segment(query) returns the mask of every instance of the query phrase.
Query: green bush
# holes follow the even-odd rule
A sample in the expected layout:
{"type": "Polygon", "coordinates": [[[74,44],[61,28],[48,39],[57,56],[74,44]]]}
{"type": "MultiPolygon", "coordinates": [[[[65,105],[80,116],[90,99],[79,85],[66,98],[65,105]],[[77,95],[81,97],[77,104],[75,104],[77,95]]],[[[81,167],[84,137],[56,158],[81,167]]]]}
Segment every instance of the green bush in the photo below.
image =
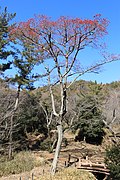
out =
{"type": "Polygon", "coordinates": [[[110,177],[114,180],[120,180],[120,141],[119,143],[114,145],[110,148],[109,147],[106,151],[106,155],[105,162],[110,171],[110,177]]]}
{"type": "Polygon", "coordinates": [[[46,138],[42,143],[41,141],[40,148],[41,150],[46,151],[52,152],[52,143],[53,143],[51,139],[50,138],[46,138]]]}

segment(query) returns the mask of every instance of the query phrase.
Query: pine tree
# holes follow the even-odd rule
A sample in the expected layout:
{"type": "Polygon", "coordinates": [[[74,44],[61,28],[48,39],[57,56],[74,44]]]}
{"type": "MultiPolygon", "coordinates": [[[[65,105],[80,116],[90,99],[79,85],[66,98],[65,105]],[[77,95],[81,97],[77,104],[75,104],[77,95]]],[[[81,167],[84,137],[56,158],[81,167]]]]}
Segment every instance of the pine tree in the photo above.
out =
{"type": "Polygon", "coordinates": [[[10,64],[11,66],[12,62],[8,61],[5,63],[4,62],[5,59],[6,61],[9,56],[14,54],[14,53],[10,47],[9,31],[9,28],[12,28],[12,25],[10,25],[10,21],[14,18],[16,14],[14,13],[15,14],[9,13],[7,11],[7,6],[2,13],[1,11],[1,7],[0,10],[0,61],[1,59],[0,64],[0,71],[1,73],[10,68],[10,64]]]}
{"type": "Polygon", "coordinates": [[[97,85],[96,83],[89,86],[89,90],[87,94],[82,94],[80,101],[80,103],[78,102],[77,106],[78,116],[78,120],[79,121],[75,122],[75,129],[79,129],[80,130],[78,136],[77,135],[78,140],[82,140],[85,139],[86,141],[86,142],[94,144],[101,144],[104,135],[104,131],[103,129],[104,125],[103,120],[104,118],[100,109],[100,105],[101,97],[103,97],[101,91],[100,85],[97,85]],[[100,94],[102,95],[99,95],[100,94]]]}
{"type": "Polygon", "coordinates": [[[34,62],[33,54],[31,54],[31,52],[32,50],[25,46],[23,46],[23,48],[19,50],[19,49],[15,48],[16,52],[14,57],[14,61],[13,64],[17,71],[17,72],[13,78],[11,78],[11,82],[15,83],[17,85],[17,89],[15,102],[14,107],[12,111],[12,114],[10,118],[10,122],[9,139],[9,150],[8,155],[9,153],[9,159],[13,158],[12,157],[13,147],[12,149],[13,141],[14,123],[14,119],[16,111],[18,108],[19,100],[20,96],[20,92],[22,88],[29,89],[33,89],[33,85],[34,79],[32,75],[32,71],[34,67],[35,63],[34,62]]]}

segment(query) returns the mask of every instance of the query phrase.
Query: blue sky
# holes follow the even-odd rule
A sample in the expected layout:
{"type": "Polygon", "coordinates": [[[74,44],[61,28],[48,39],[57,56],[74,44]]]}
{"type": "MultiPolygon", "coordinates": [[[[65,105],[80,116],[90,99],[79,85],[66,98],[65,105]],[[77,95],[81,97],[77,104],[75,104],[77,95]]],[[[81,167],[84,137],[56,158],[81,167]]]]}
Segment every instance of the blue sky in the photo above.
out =
{"type": "MultiPolygon", "coordinates": [[[[16,18],[13,20],[17,22],[20,21],[24,21],[34,16],[34,14],[42,14],[50,16],[54,19],[55,19],[62,15],[67,16],[83,18],[91,18],[96,14],[100,13],[103,17],[107,18],[110,22],[108,29],[108,34],[104,39],[107,45],[108,49],[109,52],[112,53],[116,54],[120,54],[120,0],[68,0],[0,0],[0,5],[3,9],[6,5],[8,8],[8,12],[15,12],[17,13],[16,18]]],[[[120,80],[120,61],[105,65],[102,69],[101,73],[97,74],[99,75],[93,74],[86,74],[85,76],[81,77],[81,79],[92,80],[92,81],[97,80],[97,82],[110,83],[108,82],[116,81],[120,80]]],[[[95,60],[100,57],[96,53],[96,51],[94,55],[94,51],[89,52],[89,57],[88,59],[88,55],[81,57],[89,61],[89,58],[93,58],[95,60]]]]}

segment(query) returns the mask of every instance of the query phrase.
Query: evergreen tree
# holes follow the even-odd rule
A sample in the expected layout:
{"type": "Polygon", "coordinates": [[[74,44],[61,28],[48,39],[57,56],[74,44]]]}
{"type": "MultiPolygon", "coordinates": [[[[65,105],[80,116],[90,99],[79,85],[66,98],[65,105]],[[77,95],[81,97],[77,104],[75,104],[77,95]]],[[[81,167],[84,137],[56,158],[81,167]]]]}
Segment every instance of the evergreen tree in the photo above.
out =
{"type": "Polygon", "coordinates": [[[104,125],[103,120],[104,118],[100,109],[100,107],[101,97],[102,97],[100,85],[98,85],[95,83],[96,84],[92,84],[89,86],[89,90],[87,94],[82,93],[82,94],[80,97],[80,103],[77,104],[78,117],[78,121],[76,122],[75,123],[74,129],[80,129],[79,133],[77,138],[80,140],[86,139],[86,142],[94,144],[101,144],[104,135],[104,131],[103,129],[104,125]],[[100,93],[101,95],[101,96],[99,95],[100,93]]]}
{"type": "MultiPolygon", "coordinates": [[[[24,91],[21,92],[19,107],[15,114],[14,120],[16,125],[17,124],[18,124],[17,128],[17,132],[13,133],[13,140],[14,142],[17,141],[19,142],[19,145],[15,147],[20,149],[24,148],[29,147],[29,143],[27,135],[32,134],[30,135],[34,134],[34,136],[36,135],[43,134],[45,138],[47,134],[47,127],[46,118],[44,112],[41,107],[40,107],[38,98],[32,92],[28,92],[24,90],[24,91]],[[27,143],[23,143],[23,141],[25,142],[27,143]]],[[[38,148],[40,141],[40,139],[38,139],[37,143],[38,143],[36,147],[38,148]]]]}
{"type": "Polygon", "coordinates": [[[13,147],[12,149],[13,141],[13,137],[15,117],[16,112],[18,108],[19,103],[20,93],[21,89],[25,88],[26,89],[30,89],[30,90],[34,88],[33,85],[34,80],[35,80],[32,74],[33,68],[34,70],[34,64],[35,66],[36,62],[34,62],[33,54],[31,54],[32,50],[33,49],[29,49],[30,46],[28,47],[27,48],[26,45],[19,49],[18,48],[14,48],[16,52],[14,56],[14,60],[13,65],[14,65],[16,69],[16,73],[14,77],[12,79],[11,77],[11,82],[16,84],[17,86],[17,90],[16,95],[15,102],[10,119],[10,123],[9,138],[9,159],[11,159],[12,155],[13,147]]]}
{"type": "Polygon", "coordinates": [[[9,29],[12,28],[13,25],[10,25],[10,21],[14,18],[16,14],[14,13],[15,14],[9,13],[8,14],[7,9],[6,7],[2,13],[1,11],[1,7],[0,10],[0,61],[1,59],[0,64],[0,72],[4,72],[5,70],[9,69],[12,62],[8,61],[5,64],[4,61],[5,59],[6,61],[9,56],[14,54],[15,53],[11,50],[10,45],[9,33],[9,29]]]}

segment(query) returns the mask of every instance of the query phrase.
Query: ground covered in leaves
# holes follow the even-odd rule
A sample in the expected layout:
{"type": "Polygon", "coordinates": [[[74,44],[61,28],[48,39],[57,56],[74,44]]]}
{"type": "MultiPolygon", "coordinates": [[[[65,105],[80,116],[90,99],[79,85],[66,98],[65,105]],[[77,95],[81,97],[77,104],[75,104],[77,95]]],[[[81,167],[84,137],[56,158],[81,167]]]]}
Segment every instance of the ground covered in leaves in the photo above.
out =
{"type": "Polygon", "coordinates": [[[20,180],[21,177],[21,180],[32,180],[33,177],[34,179],[35,180],[57,180],[61,179],[68,180],[93,180],[96,178],[91,173],[75,168],[75,163],[74,163],[79,157],[84,158],[87,156],[93,162],[99,162],[103,163],[104,162],[105,150],[108,144],[111,143],[110,139],[107,137],[104,139],[102,145],[97,146],[88,144],[82,141],[83,142],[75,142],[74,139],[74,135],[71,133],[66,133],[65,136],[69,144],[65,147],[63,144],[61,151],[58,164],[58,171],[54,177],[50,177],[50,168],[53,157],[54,154],[47,151],[41,151],[21,152],[18,154],[16,154],[14,159],[8,163],[8,162],[1,158],[0,167],[0,180],[20,180]],[[68,159],[69,155],[71,156],[71,165],[69,168],[65,168],[65,163],[68,159]]]}

